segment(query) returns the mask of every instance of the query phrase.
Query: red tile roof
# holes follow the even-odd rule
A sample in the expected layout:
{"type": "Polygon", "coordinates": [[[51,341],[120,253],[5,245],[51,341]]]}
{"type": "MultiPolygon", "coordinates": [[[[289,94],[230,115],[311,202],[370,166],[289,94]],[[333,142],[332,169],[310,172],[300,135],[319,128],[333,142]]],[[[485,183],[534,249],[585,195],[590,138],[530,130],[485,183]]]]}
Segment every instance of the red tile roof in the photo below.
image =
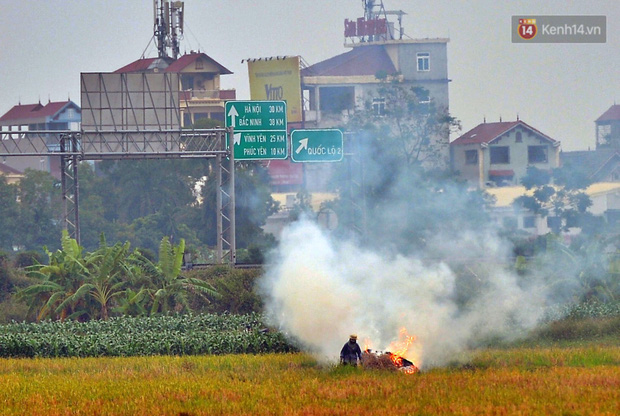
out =
{"type": "MultiPolygon", "coordinates": [[[[144,72],[149,70],[153,68],[153,65],[157,63],[160,58],[142,58],[144,59],[139,59],[114,71],[114,73],[121,73],[140,72],[144,72]]],[[[171,62],[171,59],[166,60],[171,62]]],[[[168,64],[170,62],[165,62],[168,64]]]]}
{"type": "Polygon", "coordinates": [[[212,62],[216,64],[220,71],[220,74],[232,74],[232,72],[207,55],[203,53],[190,53],[182,56],[175,61],[170,64],[165,70],[165,72],[180,72],[192,63],[194,63],[197,59],[202,58],[212,62]]]}
{"type": "Polygon", "coordinates": [[[396,69],[385,49],[382,45],[371,45],[367,46],[359,46],[354,48],[350,51],[310,66],[302,70],[302,76],[355,76],[374,75],[380,71],[384,71],[389,75],[396,73],[396,69]]]}
{"type": "Polygon", "coordinates": [[[544,138],[552,142],[556,142],[557,141],[544,134],[520,120],[516,120],[518,121],[487,123],[483,123],[462,135],[451,143],[451,145],[461,145],[472,144],[489,143],[511,130],[515,127],[519,125],[529,130],[533,131],[544,138]]]}
{"type": "Polygon", "coordinates": [[[0,162],[0,173],[6,175],[12,175],[10,174],[17,175],[21,175],[24,173],[12,167],[7,165],[4,163],[0,162]]]}
{"type": "Polygon", "coordinates": [[[616,104],[614,104],[604,113],[596,120],[597,122],[602,121],[609,121],[620,120],[620,105],[616,104]]]}
{"type": "Polygon", "coordinates": [[[72,101],[63,101],[59,102],[50,102],[44,106],[40,103],[36,104],[17,105],[12,108],[0,118],[0,122],[15,120],[25,120],[30,119],[43,118],[54,115],[68,105],[72,101]]]}

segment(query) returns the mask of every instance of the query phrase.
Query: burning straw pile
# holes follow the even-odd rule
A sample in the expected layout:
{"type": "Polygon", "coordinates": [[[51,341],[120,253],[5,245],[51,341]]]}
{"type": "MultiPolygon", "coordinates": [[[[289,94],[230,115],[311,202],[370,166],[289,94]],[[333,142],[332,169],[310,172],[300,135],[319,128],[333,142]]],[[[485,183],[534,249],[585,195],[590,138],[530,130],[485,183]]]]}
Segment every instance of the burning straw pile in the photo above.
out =
{"type": "Polygon", "coordinates": [[[407,374],[413,374],[418,372],[419,370],[412,362],[399,355],[389,352],[377,352],[367,348],[362,354],[362,365],[364,368],[394,371],[400,371],[407,374]]]}

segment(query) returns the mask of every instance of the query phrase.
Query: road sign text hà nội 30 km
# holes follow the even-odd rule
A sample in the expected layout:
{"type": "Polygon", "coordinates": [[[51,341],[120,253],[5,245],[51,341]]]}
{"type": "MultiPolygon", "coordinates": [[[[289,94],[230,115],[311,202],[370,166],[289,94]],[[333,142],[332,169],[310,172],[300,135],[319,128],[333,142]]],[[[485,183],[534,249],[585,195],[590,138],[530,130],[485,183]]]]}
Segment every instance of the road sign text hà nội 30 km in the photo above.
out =
{"type": "Polygon", "coordinates": [[[235,160],[286,159],[288,155],[286,101],[228,101],[225,105],[225,126],[234,128],[233,150],[235,160]]]}
{"type": "Polygon", "coordinates": [[[343,158],[343,134],[341,130],[335,129],[309,129],[305,130],[293,130],[291,133],[291,159],[295,162],[340,162],[343,158]]]}

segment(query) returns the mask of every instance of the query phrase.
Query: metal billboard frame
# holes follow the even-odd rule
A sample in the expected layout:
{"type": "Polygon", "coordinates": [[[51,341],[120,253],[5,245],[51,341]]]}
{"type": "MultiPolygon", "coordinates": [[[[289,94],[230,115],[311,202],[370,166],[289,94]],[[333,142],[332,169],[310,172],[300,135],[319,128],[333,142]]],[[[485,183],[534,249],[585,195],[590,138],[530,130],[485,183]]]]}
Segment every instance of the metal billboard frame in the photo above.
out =
{"type": "Polygon", "coordinates": [[[83,107],[82,114],[86,121],[80,130],[0,131],[0,157],[19,156],[60,156],[64,227],[80,243],[78,163],[83,160],[163,159],[186,158],[216,158],[216,180],[219,191],[216,195],[217,217],[217,262],[236,263],[235,189],[235,162],[232,147],[227,148],[227,142],[233,143],[233,128],[203,129],[181,129],[178,74],[162,73],[132,73],[128,74],[100,73],[82,73],[81,78],[83,107]]]}

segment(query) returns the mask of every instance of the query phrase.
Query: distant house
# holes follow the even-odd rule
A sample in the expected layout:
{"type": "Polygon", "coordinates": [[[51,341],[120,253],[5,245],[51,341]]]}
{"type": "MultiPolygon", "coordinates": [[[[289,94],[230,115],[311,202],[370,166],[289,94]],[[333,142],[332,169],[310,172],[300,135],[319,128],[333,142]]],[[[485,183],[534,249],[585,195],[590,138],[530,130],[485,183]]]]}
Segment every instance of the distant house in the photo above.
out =
{"type": "Polygon", "coordinates": [[[304,68],[301,72],[302,89],[304,93],[304,101],[308,104],[304,110],[304,120],[307,127],[325,128],[341,125],[348,111],[354,110],[359,103],[372,97],[373,108],[379,113],[385,108],[385,99],[379,96],[378,91],[384,81],[376,76],[382,74],[391,79],[396,79],[406,85],[421,87],[428,92],[428,96],[419,98],[425,102],[432,100],[438,108],[448,109],[449,105],[447,61],[447,47],[448,39],[431,39],[387,40],[364,42],[348,45],[352,50],[304,68]]]}
{"type": "MultiPolygon", "coordinates": [[[[428,101],[432,98],[439,107],[448,108],[447,39],[415,39],[411,40],[397,40],[352,44],[352,50],[302,69],[302,85],[309,104],[305,119],[307,123],[315,123],[319,126],[326,127],[325,123],[338,122],[339,118],[334,119],[334,115],[339,115],[342,111],[355,108],[356,103],[372,94],[378,99],[376,92],[382,82],[376,75],[382,73],[388,76],[397,75],[397,80],[424,88],[429,92],[428,101]]],[[[374,103],[379,111],[379,103],[374,103]]]]}
{"type": "Polygon", "coordinates": [[[595,121],[596,129],[596,146],[597,150],[607,148],[620,149],[620,105],[614,104],[595,121]]]}
{"type": "MultiPolygon", "coordinates": [[[[531,195],[533,191],[527,190],[522,186],[511,186],[513,187],[487,188],[485,191],[494,197],[495,202],[490,212],[491,216],[498,225],[527,233],[533,236],[544,235],[552,231],[552,223],[558,219],[553,216],[542,217],[528,210],[516,209],[513,205],[514,200],[523,195],[531,195]]],[[[620,183],[599,182],[591,185],[583,191],[590,197],[592,204],[588,209],[591,214],[604,217],[609,225],[619,224],[620,218],[620,183]]],[[[571,228],[563,234],[568,236],[578,234],[581,230],[577,228],[571,228]]]]}
{"type": "Polygon", "coordinates": [[[532,166],[542,170],[550,170],[559,166],[560,142],[544,134],[521,120],[505,122],[482,123],[453,141],[450,145],[451,161],[452,170],[458,173],[461,178],[480,188],[490,187],[519,185],[521,180],[526,174],[528,167],[532,166]]]}
{"type": "Polygon", "coordinates": [[[620,181],[620,105],[614,104],[599,117],[595,120],[596,132],[596,150],[563,152],[560,154],[561,166],[563,166],[582,173],[593,182],[613,182],[620,181]]]}
{"type": "Polygon", "coordinates": [[[23,178],[24,174],[18,170],[13,168],[9,166],[4,163],[0,163],[0,175],[5,177],[7,184],[14,184],[18,182],[23,178]]]}
{"type": "MultiPolygon", "coordinates": [[[[60,130],[71,130],[76,131],[80,130],[81,114],[81,108],[71,100],[56,102],[49,102],[45,105],[40,103],[34,104],[18,104],[12,108],[0,118],[0,129],[4,132],[19,132],[37,130],[41,131],[60,130]]],[[[49,172],[56,177],[60,178],[60,157],[23,156],[6,157],[5,163],[12,168],[21,171],[28,168],[42,170],[49,172]]],[[[59,139],[57,135],[47,133],[44,137],[46,139],[40,143],[42,153],[49,150],[59,150],[59,139]]],[[[19,140],[28,140],[25,136],[17,133],[12,135],[18,145],[19,140]]]]}
{"type": "MultiPolygon", "coordinates": [[[[349,114],[364,102],[371,101],[372,109],[381,115],[386,109],[386,100],[378,92],[386,80],[398,80],[403,86],[422,87],[429,94],[419,98],[422,103],[432,102],[440,109],[449,109],[447,57],[447,47],[448,39],[439,38],[435,39],[381,39],[346,45],[352,50],[301,69],[301,84],[304,104],[303,117],[305,128],[331,128],[344,126],[349,114]],[[382,74],[388,78],[381,79],[382,74]]],[[[321,163],[305,165],[306,188],[313,191],[322,191],[327,190],[331,167],[321,163]]],[[[433,139],[441,150],[439,161],[447,166],[449,158],[449,131],[447,129],[433,139]]]]}
{"type": "Polygon", "coordinates": [[[178,73],[180,77],[180,109],[182,116],[182,126],[188,126],[203,118],[210,118],[224,122],[224,111],[225,101],[237,99],[235,89],[225,90],[220,89],[220,76],[233,73],[204,53],[192,52],[182,56],[175,60],[169,57],[159,58],[146,58],[140,59],[114,71],[116,73],[134,73],[139,72],[155,73],[159,72],[178,73]]]}
{"type": "Polygon", "coordinates": [[[582,172],[587,178],[593,182],[615,182],[620,181],[620,149],[606,148],[602,148],[591,151],[579,151],[561,152],[560,155],[561,166],[576,171],[582,172]]]}

